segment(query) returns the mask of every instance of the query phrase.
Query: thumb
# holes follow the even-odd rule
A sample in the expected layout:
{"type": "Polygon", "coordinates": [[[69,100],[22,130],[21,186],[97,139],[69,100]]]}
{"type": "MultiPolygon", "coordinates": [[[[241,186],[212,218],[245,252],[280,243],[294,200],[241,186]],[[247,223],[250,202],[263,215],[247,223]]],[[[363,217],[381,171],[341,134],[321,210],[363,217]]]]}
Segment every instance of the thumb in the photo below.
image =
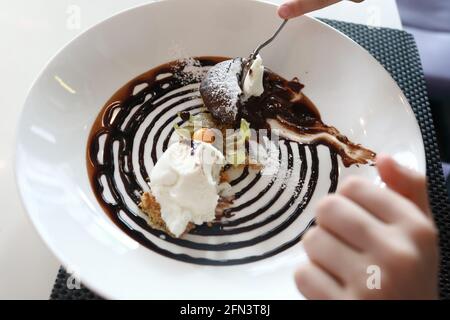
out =
{"type": "Polygon", "coordinates": [[[415,204],[425,213],[429,216],[431,216],[431,211],[429,207],[427,188],[427,182],[426,177],[412,170],[410,170],[400,165],[390,156],[381,154],[376,157],[376,165],[382,180],[385,182],[388,187],[411,201],[415,204]]]}
{"type": "Polygon", "coordinates": [[[290,0],[279,7],[278,12],[279,16],[284,19],[288,19],[296,17],[315,10],[320,9],[338,2],[341,0],[319,0],[321,1],[313,0],[290,0]]]}
{"type": "MultiPolygon", "coordinates": [[[[278,10],[278,14],[281,18],[286,19],[290,19],[316,10],[321,9],[339,2],[342,0],[289,0],[289,1],[280,6],[278,10]]],[[[350,0],[356,2],[361,2],[364,0],[350,0]]]]}

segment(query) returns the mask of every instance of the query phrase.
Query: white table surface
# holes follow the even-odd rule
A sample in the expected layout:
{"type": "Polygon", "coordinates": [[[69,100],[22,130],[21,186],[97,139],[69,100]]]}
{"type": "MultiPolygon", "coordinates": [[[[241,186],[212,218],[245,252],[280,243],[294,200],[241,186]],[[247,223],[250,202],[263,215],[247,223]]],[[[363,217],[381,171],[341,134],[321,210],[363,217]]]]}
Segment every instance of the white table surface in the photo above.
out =
{"type": "MultiPolygon", "coordinates": [[[[43,243],[28,219],[19,198],[14,175],[14,152],[16,124],[29,87],[41,69],[60,47],[94,24],[126,8],[148,2],[150,0],[32,0],[0,0],[1,7],[0,14],[0,87],[3,88],[0,97],[0,108],[1,112],[0,123],[0,238],[0,299],[48,299],[59,264],[43,243]],[[74,19],[79,14],[80,20],[74,19]]],[[[360,5],[344,2],[312,14],[317,16],[353,22],[401,29],[401,24],[395,0],[367,0],[360,5]]],[[[283,0],[270,0],[280,4],[283,0]]]]}

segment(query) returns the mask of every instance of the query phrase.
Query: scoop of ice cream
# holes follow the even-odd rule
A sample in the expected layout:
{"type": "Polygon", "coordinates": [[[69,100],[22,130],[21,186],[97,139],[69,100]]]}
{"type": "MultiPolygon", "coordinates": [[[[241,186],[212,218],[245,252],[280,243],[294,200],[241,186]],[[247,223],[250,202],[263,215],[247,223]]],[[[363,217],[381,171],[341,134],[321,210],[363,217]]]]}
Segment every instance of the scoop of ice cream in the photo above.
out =
{"type": "Polygon", "coordinates": [[[189,222],[199,225],[214,220],[216,207],[219,199],[218,190],[218,183],[220,179],[220,173],[225,161],[222,153],[211,145],[203,142],[196,142],[194,148],[182,142],[176,142],[169,146],[152,169],[150,177],[150,185],[152,193],[161,207],[161,216],[170,232],[178,237],[185,231],[189,222]]]}
{"type": "Polygon", "coordinates": [[[215,120],[223,124],[231,124],[235,123],[238,115],[238,102],[242,93],[239,81],[242,70],[242,58],[235,58],[237,59],[223,61],[217,64],[210,69],[203,80],[200,86],[200,92],[204,103],[206,107],[211,113],[215,120]]]}
{"type": "Polygon", "coordinates": [[[258,56],[253,61],[244,79],[243,86],[244,99],[247,99],[253,96],[260,96],[264,91],[263,83],[264,67],[262,63],[262,59],[260,55],[256,55],[258,56]]]}

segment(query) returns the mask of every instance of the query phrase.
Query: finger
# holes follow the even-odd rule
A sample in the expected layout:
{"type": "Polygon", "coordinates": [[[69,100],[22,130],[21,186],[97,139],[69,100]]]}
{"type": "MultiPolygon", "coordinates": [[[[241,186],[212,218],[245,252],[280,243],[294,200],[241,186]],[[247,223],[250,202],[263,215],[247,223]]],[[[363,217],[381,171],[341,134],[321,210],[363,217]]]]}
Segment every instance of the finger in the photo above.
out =
{"type": "Polygon", "coordinates": [[[279,16],[284,19],[288,19],[296,17],[312,11],[317,10],[336,3],[341,0],[293,0],[284,4],[279,7],[278,12],[279,16]]]}
{"type": "Polygon", "coordinates": [[[295,275],[295,281],[298,289],[307,299],[324,300],[340,299],[344,294],[344,288],[332,277],[318,266],[309,262],[300,266],[295,275]]]}
{"type": "Polygon", "coordinates": [[[354,274],[355,265],[355,261],[360,260],[360,254],[348,246],[319,226],[311,229],[304,237],[303,244],[306,252],[311,262],[318,265],[325,271],[342,284],[344,284],[350,280],[350,275],[354,274]]]}
{"type": "Polygon", "coordinates": [[[431,210],[429,209],[426,177],[414,171],[408,169],[398,164],[392,157],[385,155],[378,155],[376,161],[377,168],[382,179],[389,188],[407,198],[415,204],[425,213],[429,216],[431,215],[431,210]]]}
{"type": "Polygon", "coordinates": [[[357,177],[350,177],[342,184],[337,193],[346,197],[354,202],[379,219],[387,223],[395,223],[407,220],[417,221],[418,209],[413,203],[400,195],[388,189],[383,189],[374,185],[368,181],[357,177]]]}
{"type": "Polygon", "coordinates": [[[342,241],[356,250],[361,251],[365,251],[373,247],[377,241],[378,237],[381,232],[383,225],[381,221],[353,202],[339,194],[335,194],[324,198],[318,205],[316,209],[316,221],[318,225],[326,230],[342,241]]]}

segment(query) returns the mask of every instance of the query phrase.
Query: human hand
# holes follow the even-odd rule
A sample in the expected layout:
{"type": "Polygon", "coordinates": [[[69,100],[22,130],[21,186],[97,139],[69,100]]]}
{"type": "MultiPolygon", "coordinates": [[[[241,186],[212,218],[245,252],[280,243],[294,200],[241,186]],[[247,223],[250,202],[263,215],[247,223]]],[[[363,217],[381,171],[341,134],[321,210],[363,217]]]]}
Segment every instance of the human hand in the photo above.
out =
{"type": "Polygon", "coordinates": [[[383,189],[361,178],[352,177],[345,182],[335,195],[328,196],[317,207],[317,226],[311,229],[305,236],[303,242],[310,261],[299,268],[295,276],[298,288],[306,298],[313,299],[438,299],[438,234],[432,219],[428,201],[425,177],[400,166],[390,156],[377,156],[377,167],[382,179],[388,187],[383,189]],[[380,287],[369,289],[368,278],[373,270],[380,270],[380,287]]]}
{"type": "MultiPolygon", "coordinates": [[[[294,18],[312,11],[318,10],[336,3],[342,0],[292,0],[280,6],[278,10],[278,13],[281,18],[286,19],[294,18]]],[[[361,2],[364,0],[349,0],[355,2],[361,2]]]]}

